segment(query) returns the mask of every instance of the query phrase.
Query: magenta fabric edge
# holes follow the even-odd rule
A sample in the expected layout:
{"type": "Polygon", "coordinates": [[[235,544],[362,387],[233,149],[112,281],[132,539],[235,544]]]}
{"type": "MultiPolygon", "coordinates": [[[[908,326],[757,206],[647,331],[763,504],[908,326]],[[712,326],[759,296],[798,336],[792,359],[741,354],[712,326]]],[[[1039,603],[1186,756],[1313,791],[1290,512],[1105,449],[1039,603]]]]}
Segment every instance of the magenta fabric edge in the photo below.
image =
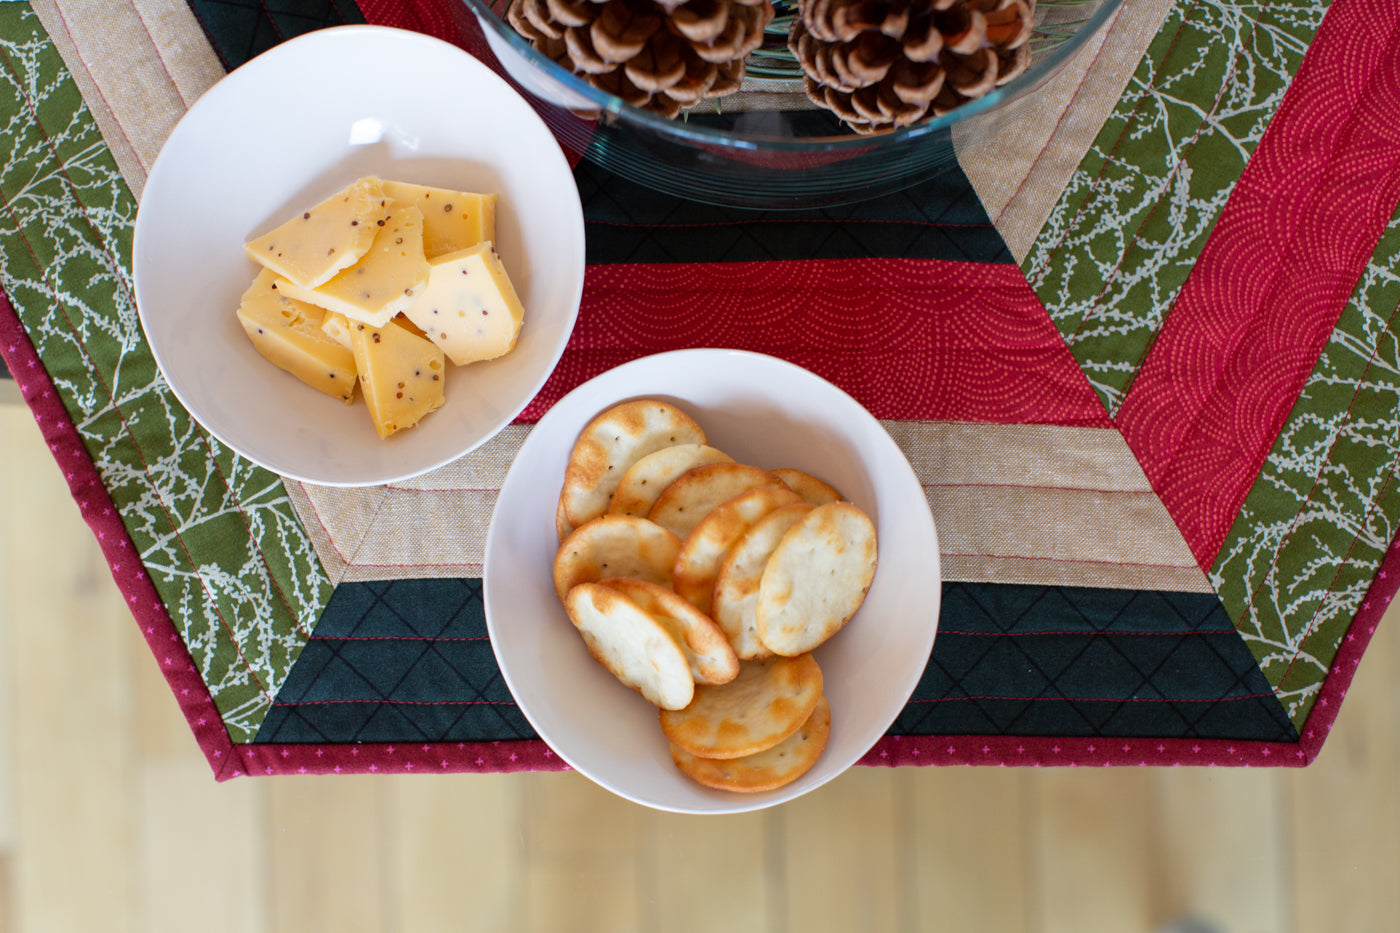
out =
{"type": "Polygon", "coordinates": [[[96,538],[118,590],[122,594],[211,768],[218,776],[238,754],[208,691],[154,586],[96,468],[35,349],[5,293],[0,290],[0,351],[64,478],[84,520],[96,538]]]}
{"type": "Polygon", "coordinates": [[[220,776],[220,780],[247,774],[252,776],[302,774],[503,773],[571,770],[541,739],[515,741],[334,744],[258,744],[238,746],[242,759],[242,767],[220,776]]]}

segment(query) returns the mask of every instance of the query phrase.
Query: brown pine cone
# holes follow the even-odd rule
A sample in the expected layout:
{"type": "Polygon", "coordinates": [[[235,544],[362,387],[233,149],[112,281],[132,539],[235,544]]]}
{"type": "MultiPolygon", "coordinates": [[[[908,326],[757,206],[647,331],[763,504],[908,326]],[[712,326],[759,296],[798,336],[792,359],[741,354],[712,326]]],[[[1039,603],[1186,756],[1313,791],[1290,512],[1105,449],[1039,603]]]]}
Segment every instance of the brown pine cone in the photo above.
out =
{"type": "Polygon", "coordinates": [[[804,89],[811,100],[832,111],[859,133],[870,133],[911,124],[945,113],[1017,77],[1029,64],[1034,0],[802,0],[789,34],[789,46],[804,71],[804,89]]]}
{"type": "Polygon", "coordinates": [[[738,90],[744,75],[744,58],[762,43],[764,31],[775,15],[770,0],[511,0],[506,19],[541,52],[595,86],[614,94],[628,103],[670,117],[704,99],[724,96],[738,90]]]}

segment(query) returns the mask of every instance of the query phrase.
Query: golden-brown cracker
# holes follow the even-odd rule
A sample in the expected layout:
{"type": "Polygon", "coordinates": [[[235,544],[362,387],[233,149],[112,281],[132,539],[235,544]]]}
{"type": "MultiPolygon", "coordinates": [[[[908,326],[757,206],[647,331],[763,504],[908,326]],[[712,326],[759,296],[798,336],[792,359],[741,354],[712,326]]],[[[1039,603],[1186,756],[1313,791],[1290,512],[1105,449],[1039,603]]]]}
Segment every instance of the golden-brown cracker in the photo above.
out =
{"type": "Polygon", "coordinates": [[[829,739],[831,718],[830,705],[823,695],[806,722],[794,733],[773,747],[750,755],[732,759],[709,759],[692,755],[672,743],[670,749],[673,760],[680,771],[704,786],[737,793],[754,793],[773,790],[790,784],[811,769],[820,757],[829,739]]]}
{"type": "Polygon", "coordinates": [[[684,444],[663,448],[641,458],[626,471],[612,497],[608,510],[611,514],[624,514],[646,517],[657,498],[674,480],[690,469],[710,464],[732,462],[732,458],[715,448],[702,444],[684,444]]]}
{"type": "Polygon", "coordinates": [[[781,481],[767,471],[747,464],[731,463],[717,463],[691,469],[682,474],[660,493],[647,517],[683,538],[714,508],[736,495],[761,486],[780,485],[781,481]]]}
{"type": "Polygon", "coordinates": [[[781,485],[756,488],[740,494],[722,503],[707,514],[684,539],[673,570],[673,588],[703,613],[711,613],[713,590],[721,563],[731,547],[754,523],[776,508],[801,501],[797,493],[781,485]]]}
{"type": "Polygon", "coordinates": [[[663,710],[660,715],[661,728],[668,740],[690,754],[706,758],[735,758],[756,753],[777,744],[795,732],[810,716],[823,692],[822,672],[813,657],[805,655],[797,658],[774,657],[741,663],[738,676],[727,684],[716,686],[697,685],[692,702],[682,710],[663,710]]]}
{"type": "Polygon", "coordinates": [[[575,530],[572,524],[569,520],[564,507],[564,500],[561,493],[556,510],[556,531],[558,539],[561,543],[575,530]]]}
{"type": "Polygon", "coordinates": [[[770,556],[763,571],[755,607],[755,619],[759,640],[776,654],[794,656],[811,651],[842,628],[860,607],[874,578],[878,556],[875,526],[866,514],[850,502],[837,502],[813,508],[787,531],[770,556]]]}
{"type": "Polygon", "coordinates": [[[572,532],[559,547],[553,567],[553,577],[557,595],[562,601],[573,586],[616,576],[632,577],[670,587],[672,570],[681,540],[670,532],[647,520],[630,516],[605,515],[581,526],[572,532]]]}
{"type": "Polygon", "coordinates": [[[565,599],[565,608],[592,656],[623,683],[636,690],[650,702],[664,709],[681,709],[693,700],[694,682],[683,651],[663,625],[619,591],[598,584],[586,583],[572,588],[565,599]]]}
{"type": "Polygon", "coordinates": [[[583,430],[572,448],[564,479],[562,495],[564,513],[569,523],[576,528],[606,512],[614,492],[626,471],[639,459],[659,449],[680,444],[705,444],[705,433],[692,418],[671,404],[656,400],[636,400],[618,404],[597,415],[583,430]]]}
{"type": "Polygon", "coordinates": [[[802,471],[790,468],[780,468],[770,471],[776,475],[805,501],[814,505],[822,505],[841,500],[845,498],[835,488],[818,478],[802,471]]]}
{"type": "Polygon", "coordinates": [[[802,501],[777,508],[759,519],[732,545],[720,564],[713,590],[712,616],[729,639],[740,659],[765,658],[773,652],[757,637],[756,610],[761,579],[770,556],[788,530],[816,507],[802,501]]]}
{"type": "Polygon", "coordinates": [[[710,618],[696,609],[670,589],[659,585],[629,578],[606,578],[600,583],[622,593],[655,619],[672,635],[686,658],[695,682],[703,684],[721,684],[732,680],[738,673],[739,661],[724,634],[710,618]]]}

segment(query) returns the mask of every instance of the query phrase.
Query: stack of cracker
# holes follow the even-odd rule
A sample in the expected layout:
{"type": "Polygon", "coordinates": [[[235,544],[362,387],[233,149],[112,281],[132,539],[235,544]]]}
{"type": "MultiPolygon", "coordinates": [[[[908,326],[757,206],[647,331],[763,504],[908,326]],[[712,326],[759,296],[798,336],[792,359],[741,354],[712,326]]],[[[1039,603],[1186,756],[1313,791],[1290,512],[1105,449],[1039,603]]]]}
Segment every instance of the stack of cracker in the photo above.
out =
{"type": "Polygon", "coordinates": [[[553,567],[555,590],[593,658],[660,710],[660,724],[678,769],[703,785],[736,792],[761,792],[786,785],[811,769],[826,746],[832,716],[814,650],[841,630],[859,609],[873,580],[877,561],[876,531],[869,517],[824,481],[793,468],[766,469],[740,462],[709,445],[701,425],[674,405],[652,399],[617,404],[592,419],[572,449],[555,515],[560,544],[553,567]]]}

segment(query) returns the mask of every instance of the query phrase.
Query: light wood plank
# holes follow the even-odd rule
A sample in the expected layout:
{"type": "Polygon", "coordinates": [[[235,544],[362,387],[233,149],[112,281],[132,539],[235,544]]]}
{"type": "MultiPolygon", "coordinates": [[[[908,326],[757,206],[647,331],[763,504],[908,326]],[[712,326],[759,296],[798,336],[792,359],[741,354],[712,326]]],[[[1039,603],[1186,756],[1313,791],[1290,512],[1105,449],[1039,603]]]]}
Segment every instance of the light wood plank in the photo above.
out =
{"type": "Polygon", "coordinates": [[[1151,931],[1157,911],[1153,907],[1153,883],[1160,851],[1153,836],[1151,776],[1145,768],[1110,769],[1081,767],[1041,769],[1031,772],[1029,858],[1031,913],[1037,933],[1085,933],[1089,931],[1151,931]]]}
{"type": "Polygon", "coordinates": [[[1153,772],[1156,805],[1153,810],[1162,849],[1154,899],[1160,921],[1194,919],[1231,933],[1271,933],[1290,929],[1291,905],[1280,893],[1288,879],[1287,832],[1279,819],[1282,803],[1280,773],[1263,769],[1183,768],[1153,772]]]}
{"type": "Polygon", "coordinates": [[[267,859],[270,881],[270,929],[276,933],[383,933],[386,907],[385,880],[377,862],[384,857],[383,827],[389,786],[372,776],[298,777],[277,778],[263,784],[267,805],[267,859]]]}
{"type": "Polygon", "coordinates": [[[895,771],[883,768],[855,768],[821,788],[784,806],[780,812],[783,841],[783,915],[788,931],[833,930],[887,931],[897,929],[900,923],[898,871],[894,841],[899,838],[895,771]]]}
{"type": "Polygon", "coordinates": [[[644,891],[639,868],[651,854],[646,845],[648,811],[614,795],[574,772],[520,775],[523,798],[524,885],[528,931],[569,931],[573,933],[620,933],[647,928],[641,905],[649,893],[644,891]]]}
{"type": "Polygon", "coordinates": [[[1313,766],[1285,777],[1288,827],[1291,833],[1288,848],[1293,858],[1294,894],[1297,930],[1394,930],[1400,908],[1400,799],[1395,780],[1400,771],[1400,624],[1400,601],[1383,617],[1347,695],[1335,727],[1313,766]]]}
{"type": "Polygon", "coordinates": [[[526,921],[522,929],[527,933],[650,933],[642,920],[634,869],[605,862],[593,864],[583,861],[565,864],[555,860],[543,860],[529,866],[526,873],[527,902],[526,921]]]}
{"type": "Polygon", "coordinates": [[[10,571],[3,596],[14,659],[13,688],[21,699],[13,708],[13,797],[16,807],[13,887],[16,929],[24,931],[132,930],[135,877],[130,859],[113,853],[131,853],[135,831],[130,804],[135,784],[131,737],[132,702],[123,659],[131,628],[129,615],[111,583],[106,565],[25,407],[0,406],[0,435],[6,438],[7,454],[0,458],[0,489],[9,490],[4,523],[8,529],[0,558],[10,571]],[[74,878],[82,879],[84,896],[74,897],[74,878]],[[9,449],[25,450],[26,456],[9,455],[9,449]]]}
{"type": "Polygon", "coordinates": [[[1027,833],[1027,775],[1016,768],[901,768],[902,810],[906,815],[909,839],[907,889],[914,930],[994,930],[1000,933],[1023,933],[1027,930],[1026,867],[1023,855],[1027,833]],[[1000,896],[986,896],[990,880],[994,879],[1000,896]]]}
{"type": "Polygon", "coordinates": [[[487,774],[422,777],[395,776],[388,790],[387,852],[392,859],[392,928],[403,933],[432,933],[438,931],[519,929],[520,918],[526,914],[524,845],[521,836],[523,790],[536,776],[487,774]]]}
{"type": "Polygon", "coordinates": [[[641,844],[645,818],[650,812],[607,791],[575,772],[536,773],[522,778],[524,839],[526,855],[532,859],[622,860],[630,863],[641,844]]]}
{"type": "Polygon", "coordinates": [[[196,928],[203,933],[261,933],[270,929],[264,792],[268,783],[249,778],[216,785],[204,761],[150,761],[142,765],[139,793],[133,807],[141,828],[138,845],[128,847],[140,871],[139,923],[140,933],[183,933],[196,928]]]}
{"type": "Polygon", "coordinates": [[[647,819],[652,833],[647,847],[652,854],[643,867],[643,889],[655,919],[648,926],[659,933],[706,933],[717,930],[772,929],[775,907],[773,892],[779,890],[772,872],[772,847],[769,837],[770,817],[763,813],[716,816],[690,816],[658,813],[647,819]]]}

